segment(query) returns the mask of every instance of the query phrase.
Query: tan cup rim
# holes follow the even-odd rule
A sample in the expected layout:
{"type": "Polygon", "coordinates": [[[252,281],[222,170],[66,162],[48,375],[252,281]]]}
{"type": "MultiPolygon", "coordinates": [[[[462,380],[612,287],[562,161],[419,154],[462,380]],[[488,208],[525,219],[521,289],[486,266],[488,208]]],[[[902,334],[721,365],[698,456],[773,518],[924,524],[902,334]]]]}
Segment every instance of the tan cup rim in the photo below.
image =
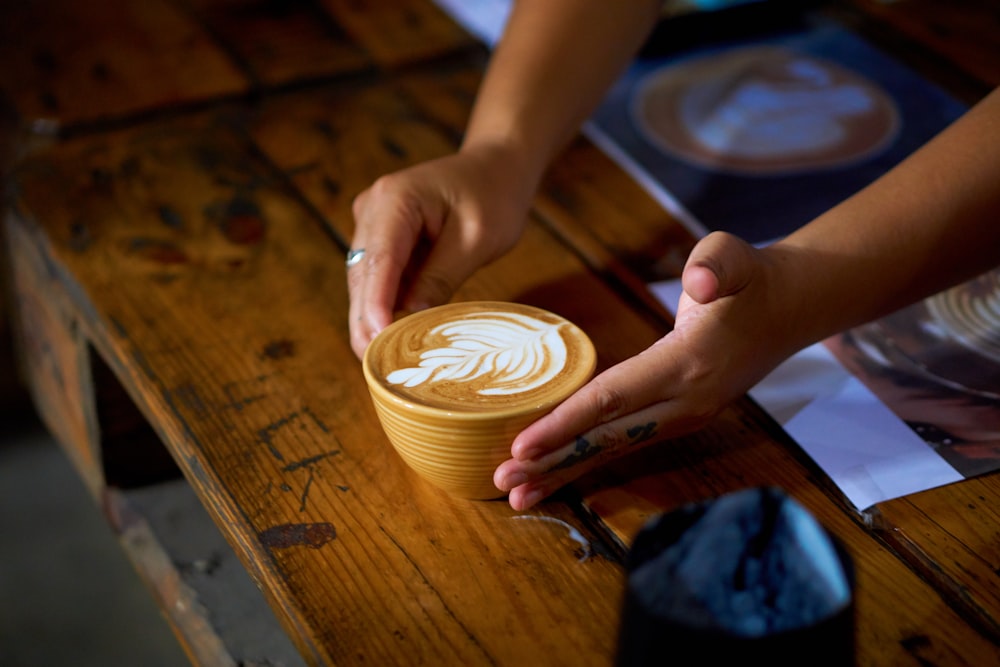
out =
{"type": "Polygon", "coordinates": [[[561,315],[537,306],[513,302],[495,301],[469,301],[449,303],[412,314],[415,315],[437,309],[472,305],[502,310],[508,308],[513,303],[518,306],[547,313],[563,320],[579,332],[585,353],[590,362],[585,369],[582,365],[577,368],[575,381],[567,384],[565,391],[542,403],[515,406],[510,408],[478,411],[438,407],[406,399],[385,387],[381,379],[375,377],[371,369],[371,356],[379,338],[392,330],[402,327],[409,316],[398,319],[380,332],[368,345],[362,360],[363,371],[369,391],[377,395],[382,399],[403,407],[410,412],[430,416],[446,417],[451,420],[475,422],[483,422],[515,416],[546,412],[563,401],[587,383],[592,377],[596,369],[597,357],[596,350],[590,337],[577,325],[561,315]]]}

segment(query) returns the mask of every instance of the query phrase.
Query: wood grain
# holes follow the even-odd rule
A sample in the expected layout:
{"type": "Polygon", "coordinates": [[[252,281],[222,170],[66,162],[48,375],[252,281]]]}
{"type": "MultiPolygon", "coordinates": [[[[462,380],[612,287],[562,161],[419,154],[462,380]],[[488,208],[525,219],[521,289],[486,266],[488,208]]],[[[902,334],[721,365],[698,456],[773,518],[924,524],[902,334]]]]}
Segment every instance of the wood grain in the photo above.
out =
{"type": "Polygon", "coordinates": [[[241,67],[257,88],[263,88],[288,85],[358,72],[376,66],[373,57],[363,47],[347,38],[342,28],[313,2],[247,2],[243,0],[184,0],[189,10],[241,67]]]}
{"type": "Polygon", "coordinates": [[[1000,32],[1000,16],[995,3],[988,0],[965,0],[961,2],[942,3],[931,0],[904,0],[900,2],[882,2],[875,0],[851,0],[868,16],[879,19],[948,61],[962,71],[990,87],[1000,86],[1000,53],[997,36],[1000,32]]]}
{"type": "MultiPolygon", "coordinates": [[[[53,0],[43,3],[0,2],[0,90],[24,122],[49,118],[72,134],[21,159],[11,177],[14,201],[5,226],[17,329],[36,405],[98,499],[106,488],[106,436],[119,426],[127,443],[137,414],[108,409],[122,390],[172,456],[310,664],[609,664],[613,656],[623,573],[618,558],[648,518],[690,502],[757,485],[780,485],[845,543],[857,567],[858,665],[983,665],[1000,663],[1000,478],[996,473],[856,511],[823,473],[749,398],[738,401],[702,431],[648,447],[582,479],[521,519],[503,502],[458,502],[427,486],[407,469],[382,435],[348,342],[344,254],[353,231],[350,201],[379,175],[453,151],[458,146],[487,53],[427,0],[387,0],[376,5],[338,0],[289,4],[196,0],[127,3],[116,13],[53,0]]],[[[596,341],[601,369],[634,355],[670,331],[671,317],[646,291],[646,282],[677,276],[695,239],[589,141],[577,136],[549,170],[518,247],[468,280],[455,298],[514,300],[541,306],[574,320],[596,341]]],[[[989,66],[1000,54],[979,3],[858,2],[901,42],[925,46],[965,75],[990,80],[989,66]]],[[[194,653],[226,655],[207,635],[194,653]]]]}
{"type": "Polygon", "coordinates": [[[0,87],[26,125],[42,121],[61,127],[116,118],[177,105],[203,102],[216,96],[244,93],[249,85],[246,78],[205,30],[169,0],[91,5],[64,0],[25,3],[14,0],[0,1],[0,87]]]}
{"type": "MultiPolygon", "coordinates": [[[[599,556],[583,559],[565,527],[547,522],[516,522],[507,504],[459,502],[442,496],[411,475],[384,440],[365,391],[358,363],[347,344],[342,252],[267,166],[251,159],[239,137],[209,119],[68,143],[24,166],[20,183],[24,203],[52,241],[52,259],[65,269],[62,291],[72,295],[92,341],[156,429],[256,580],[264,587],[303,654],[313,662],[333,664],[361,659],[386,665],[408,654],[430,662],[519,664],[569,652],[595,664],[605,663],[613,650],[620,574],[617,564],[599,556]],[[61,183],[67,200],[49,198],[51,178],[61,183]],[[67,208],[64,202],[86,200],[86,206],[67,208]],[[92,174],[104,174],[95,191],[92,174]]],[[[557,503],[545,508],[543,514],[585,529],[568,509],[557,503]]],[[[581,270],[555,261],[557,275],[572,278],[581,270]]]]}

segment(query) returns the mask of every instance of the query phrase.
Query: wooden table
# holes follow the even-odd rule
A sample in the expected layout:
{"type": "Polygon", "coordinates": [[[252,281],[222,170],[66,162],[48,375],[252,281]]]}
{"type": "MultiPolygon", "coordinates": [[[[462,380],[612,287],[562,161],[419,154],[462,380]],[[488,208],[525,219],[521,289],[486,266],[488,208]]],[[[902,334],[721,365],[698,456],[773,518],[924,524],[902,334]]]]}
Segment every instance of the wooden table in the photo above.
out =
{"type": "MultiPolygon", "coordinates": [[[[382,435],[348,342],[343,256],[352,232],[351,199],[379,175],[455,148],[486,58],[485,50],[427,0],[268,2],[163,0],[91,6],[64,0],[30,3],[0,2],[0,84],[9,198],[4,223],[14,325],[35,405],[105,512],[195,664],[609,665],[614,654],[623,579],[622,554],[645,519],[679,505],[754,485],[781,485],[843,541],[855,559],[858,665],[1000,665],[1000,476],[993,474],[855,511],[816,466],[748,399],[737,402],[704,431],[632,456],[582,480],[520,518],[505,502],[455,501],[421,482],[402,463],[382,435]]],[[[578,138],[556,162],[539,195],[524,240],[511,254],[477,274],[456,297],[518,300],[549,308],[578,322],[596,342],[602,368],[635,354],[669,330],[671,318],[643,289],[647,279],[675,276],[694,239],[592,144],[578,138]]],[[[971,102],[1000,80],[1000,26],[988,3],[858,2],[828,10],[971,102]]]]}

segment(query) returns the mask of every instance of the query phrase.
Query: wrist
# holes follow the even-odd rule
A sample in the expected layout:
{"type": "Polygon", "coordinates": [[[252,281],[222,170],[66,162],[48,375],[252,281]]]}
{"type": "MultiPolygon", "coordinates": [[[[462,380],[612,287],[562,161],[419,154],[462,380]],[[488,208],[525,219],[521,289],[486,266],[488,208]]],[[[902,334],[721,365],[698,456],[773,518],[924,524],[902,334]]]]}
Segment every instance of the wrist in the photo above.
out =
{"type": "Polygon", "coordinates": [[[494,183],[494,187],[507,189],[509,194],[524,202],[528,206],[538,187],[547,165],[546,160],[519,141],[511,137],[466,137],[459,150],[459,154],[486,165],[489,171],[498,174],[498,180],[494,183]]]}
{"type": "Polygon", "coordinates": [[[814,253],[810,249],[779,241],[760,250],[763,261],[765,313],[775,326],[771,327],[774,337],[771,344],[778,350],[780,357],[789,356],[836,333],[838,329],[838,317],[831,315],[831,310],[840,310],[841,304],[831,302],[837,294],[828,288],[827,283],[832,276],[826,273],[829,267],[825,265],[821,253],[814,253]]]}

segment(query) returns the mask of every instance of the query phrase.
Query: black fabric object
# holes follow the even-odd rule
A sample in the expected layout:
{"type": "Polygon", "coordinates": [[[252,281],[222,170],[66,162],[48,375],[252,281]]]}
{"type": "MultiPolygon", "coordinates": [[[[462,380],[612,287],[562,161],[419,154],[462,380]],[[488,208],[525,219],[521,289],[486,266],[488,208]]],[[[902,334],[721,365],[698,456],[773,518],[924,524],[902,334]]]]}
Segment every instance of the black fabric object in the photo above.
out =
{"type": "Polygon", "coordinates": [[[627,583],[621,616],[616,667],[666,665],[765,664],[770,666],[846,667],[855,663],[853,588],[855,584],[852,560],[843,545],[780,489],[760,486],[682,507],[652,519],[637,535],[626,557],[627,583]]]}

